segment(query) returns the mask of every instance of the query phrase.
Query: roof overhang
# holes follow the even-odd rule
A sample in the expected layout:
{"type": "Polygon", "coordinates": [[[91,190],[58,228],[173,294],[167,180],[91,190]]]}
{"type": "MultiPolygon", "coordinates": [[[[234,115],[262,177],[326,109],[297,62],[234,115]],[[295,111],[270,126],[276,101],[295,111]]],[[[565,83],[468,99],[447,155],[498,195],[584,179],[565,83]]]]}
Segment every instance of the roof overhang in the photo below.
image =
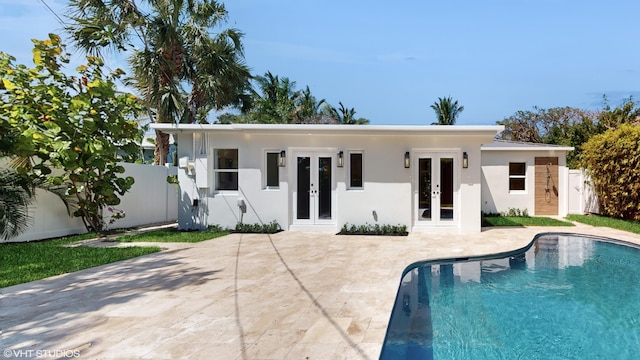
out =
{"type": "Polygon", "coordinates": [[[481,151],[563,151],[567,152],[572,151],[575,149],[574,147],[549,144],[525,143],[519,142],[514,142],[497,140],[492,143],[483,145],[482,144],[481,151]]]}
{"type": "Polygon", "coordinates": [[[494,137],[505,129],[503,125],[484,125],[480,126],[470,125],[353,125],[322,125],[300,124],[171,124],[153,123],[151,128],[167,133],[172,134],[206,133],[215,132],[238,132],[252,134],[304,135],[329,135],[333,136],[344,135],[360,135],[369,136],[373,135],[388,136],[485,136],[494,137]]]}

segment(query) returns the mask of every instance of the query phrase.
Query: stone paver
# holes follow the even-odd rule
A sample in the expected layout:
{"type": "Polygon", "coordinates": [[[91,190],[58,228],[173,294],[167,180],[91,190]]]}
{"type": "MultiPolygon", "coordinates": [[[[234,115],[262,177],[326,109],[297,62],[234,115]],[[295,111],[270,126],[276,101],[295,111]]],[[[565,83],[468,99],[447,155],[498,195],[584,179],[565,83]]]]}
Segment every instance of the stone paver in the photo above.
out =
{"type": "Polygon", "coordinates": [[[377,359],[379,355],[402,270],[411,263],[419,260],[487,254],[517,249],[528,244],[535,234],[542,232],[571,232],[612,237],[640,244],[640,236],[610,229],[579,225],[573,228],[490,228],[479,234],[412,234],[407,237],[338,236],[320,233],[283,232],[275,235],[235,234],[195,244],[172,246],[159,253],[16,286],[0,289],[0,350],[5,358],[53,357],[76,356],[91,359],[377,359]]]}

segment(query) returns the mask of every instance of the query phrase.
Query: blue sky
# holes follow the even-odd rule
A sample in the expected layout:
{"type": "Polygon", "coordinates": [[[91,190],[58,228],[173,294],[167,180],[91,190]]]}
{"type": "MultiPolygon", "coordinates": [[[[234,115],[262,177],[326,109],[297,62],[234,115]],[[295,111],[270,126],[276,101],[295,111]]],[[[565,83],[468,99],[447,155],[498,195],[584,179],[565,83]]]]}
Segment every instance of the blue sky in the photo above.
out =
{"type": "MultiPolygon", "coordinates": [[[[440,97],[451,96],[465,107],[458,120],[458,124],[492,124],[520,110],[530,110],[534,106],[544,107],[569,106],[592,109],[601,107],[603,94],[607,94],[613,106],[630,95],[640,100],[640,28],[637,24],[640,2],[636,0],[461,0],[439,1],[399,0],[395,2],[331,0],[235,0],[224,3],[230,13],[228,26],[243,30],[246,61],[254,74],[263,75],[266,71],[296,81],[298,88],[309,86],[316,97],[325,99],[335,107],[340,100],[348,107],[355,107],[358,116],[369,118],[372,124],[429,124],[436,119],[430,105],[440,97]]],[[[39,0],[0,0],[0,29],[4,35],[0,40],[0,50],[16,56],[20,62],[30,61],[31,38],[44,38],[48,32],[59,32],[60,25],[39,0]]],[[[67,1],[45,0],[61,16],[67,1]]],[[[112,60],[114,66],[127,67],[112,60]]]]}

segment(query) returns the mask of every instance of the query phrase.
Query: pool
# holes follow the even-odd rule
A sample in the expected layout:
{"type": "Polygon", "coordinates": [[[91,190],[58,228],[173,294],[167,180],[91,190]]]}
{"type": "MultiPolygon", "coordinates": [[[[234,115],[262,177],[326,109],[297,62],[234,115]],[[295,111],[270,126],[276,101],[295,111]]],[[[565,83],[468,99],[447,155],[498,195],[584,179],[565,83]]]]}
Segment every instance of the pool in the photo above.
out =
{"type": "Polygon", "coordinates": [[[514,252],[485,257],[421,262],[410,265],[403,273],[381,353],[380,359],[632,359],[640,357],[640,246],[613,240],[573,234],[543,234],[536,237],[527,247],[514,252]]]}

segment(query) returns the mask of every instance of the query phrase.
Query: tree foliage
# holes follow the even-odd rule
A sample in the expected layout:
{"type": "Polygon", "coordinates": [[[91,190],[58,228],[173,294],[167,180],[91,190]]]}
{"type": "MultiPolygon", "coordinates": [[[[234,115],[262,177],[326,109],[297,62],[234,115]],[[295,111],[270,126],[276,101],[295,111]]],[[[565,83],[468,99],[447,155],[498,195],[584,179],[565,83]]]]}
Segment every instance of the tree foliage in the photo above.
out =
{"type": "Polygon", "coordinates": [[[268,123],[291,124],[368,124],[370,120],[355,117],[355,108],[347,108],[339,101],[339,108],[334,108],[323,99],[319,100],[314,96],[307,85],[304,90],[296,90],[296,82],[291,80],[287,77],[281,77],[268,71],[262,76],[254,77],[257,89],[252,91],[252,99],[248,102],[252,105],[240,115],[226,113],[218,116],[218,123],[268,123]]]}
{"type": "Polygon", "coordinates": [[[464,110],[464,106],[460,106],[457,100],[454,101],[451,97],[447,97],[443,98],[438,98],[438,101],[431,105],[430,107],[435,111],[437,119],[438,120],[431,125],[454,125],[460,113],[464,110]]]}
{"type": "Polygon", "coordinates": [[[497,123],[505,126],[505,130],[499,135],[500,139],[523,142],[553,144],[573,147],[576,149],[567,155],[567,166],[571,168],[579,168],[579,158],[582,151],[582,145],[593,136],[603,133],[608,129],[614,129],[624,124],[634,123],[640,115],[640,109],[631,97],[625,100],[617,107],[611,108],[604,96],[604,109],[595,111],[568,107],[560,107],[547,109],[534,107],[532,111],[518,111],[513,115],[497,123]]]}
{"type": "Polygon", "coordinates": [[[132,177],[119,177],[125,169],[117,162],[134,158],[140,151],[137,143],[143,136],[134,120],[144,108],[142,103],[133,95],[116,91],[115,81],[125,73],[119,69],[107,75],[102,72],[103,63],[99,58],[87,55],[87,64],[77,67],[77,75],[68,75],[62,70],[68,59],[59,36],[51,34],[48,40],[40,41],[34,40],[34,68],[14,64],[16,58],[0,52],[0,76],[2,80],[0,87],[0,127],[9,130],[10,138],[2,137],[1,143],[11,143],[10,156],[28,160],[17,163],[19,173],[26,174],[50,187],[62,188],[75,202],[73,216],[81,217],[88,230],[101,231],[105,224],[101,213],[105,207],[119,204],[121,196],[130,189],[134,181],[132,177]]]}
{"type": "MultiPolygon", "coordinates": [[[[99,53],[106,48],[118,51],[133,50],[130,60],[134,75],[132,83],[140,92],[147,102],[153,121],[161,123],[181,122],[192,123],[206,122],[208,113],[214,109],[219,110],[228,106],[236,106],[246,110],[250,105],[250,72],[244,63],[241,32],[232,28],[221,28],[229,15],[224,5],[213,0],[143,0],[140,7],[135,0],[71,0],[69,7],[71,24],[67,29],[78,47],[90,53],[99,53]],[[141,43],[136,48],[132,43],[141,43]]],[[[169,147],[169,135],[157,130],[155,163],[164,165],[169,147]]]]}
{"type": "Polygon", "coordinates": [[[600,202],[601,209],[605,215],[629,220],[640,221],[640,165],[640,125],[622,124],[616,128],[612,128],[603,133],[593,137],[583,145],[583,151],[581,157],[581,164],[588,172],[600,202]]]}
{"type": "Polygon", "coordinates": [[[0,210],[0,239],[5,240],[16,236],[25,231],[29,224],[29,220],[28,207],[32,202],[34,190],[29,178],[12,169],[4,168],[0,170],[0,210]]]}

